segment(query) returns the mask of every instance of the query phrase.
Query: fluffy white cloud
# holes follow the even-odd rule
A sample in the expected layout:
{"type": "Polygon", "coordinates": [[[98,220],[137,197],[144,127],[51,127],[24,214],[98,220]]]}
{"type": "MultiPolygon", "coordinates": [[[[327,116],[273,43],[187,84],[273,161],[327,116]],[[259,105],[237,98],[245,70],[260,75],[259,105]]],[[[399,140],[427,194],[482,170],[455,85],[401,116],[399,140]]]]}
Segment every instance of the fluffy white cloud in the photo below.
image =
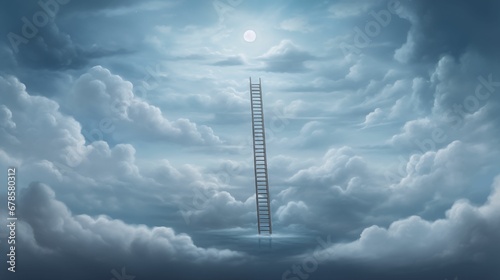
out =
{"type": "Polygon", "coordinates": [[[379,108],[376,108],[375,110],[366,115],[365,120],[363,124],[366,126],[375,124],[381,120],[384,116],[385,114],[383,110],[379,108]]]}
{"type": "Polygon", "coordinates": [[[91,120],[96,121],[100,124],[106,123],[105,129],[109,129],[118,138],[133,136],[139,139],[154,140],[166,140],[186,144],[212,145],[222,142],[209,126],[195,124],[188,119],[182,118],[172,121],[167,119],[159,108],[133,95],[133,85],[119,76],[100,66],[95,66],[76,80],[74,87],[68,97],[68,102],[81,121],[91,120]]]}
{"type": "Polygon", "coordinates": [[[329,149],[321,160],[299,165],[299,169],[291,176],[284,182],[288,187],[284,189],[276,196],[273,204],[274,209],[278,209],[275,215],[275,221],[283,225],[300,225],[315,230],[335,232],[336,237],[348,235],[360,228],[370,217],[359,218],[374,209],[377,204],[382,202],[388,193],[386,189],[382,188],[383,178],[375,173],[373,168],[361,157],[355,153],[353,149],[348,147],[329,149]]]}
{"type": "Polygon", "coordinates": [[[17,78],[11,76],[5,77],[0,77],[0,87],[1,103],[0,108],[2,124],[0,128],[3,132],[0,136],[0,142],[10,155],[16,157],[26,159],[45,159],[60,162],[69,165],[74,165],[79,163],[86,150],[84,138],[80,132],[81,128],[80,124],[73,118],[63,114],[59,110],[59,104],[53,100],[40,96],[32,96],[27,93],[25,85],[20,82],[17,78]]]}
{"type": "Polygon", "coordinates": [[[311,218],[308,206],[302,201],[291,201],[284,205],[280,206],[276,211],[275,215],[278,219],[278,222],[285,225],[292,224],[302,223],[307,220],[308,217],[311,218]]]}
{"type": "Polygon", "coordinates": [[[336,244],[317,254],[322,261],[355,260],[373,264],[384,264],[393,266],[440,262],[472,261],[479,263],[489,261],[499,256],[500,248],[500,241],[498,233],[500,229],[500,178],[497,178],[493,187],[493,191],[484,205],[476,206],[465,200],[456,201],[446,213],[446,218],[431,221],[425,220],[418,216],[413,216],[393,222],[388,228],[373,226],[366,228],[361,234],[358,240],[347,243],[336,244]]]}
{"type": "Polygon", "coordinates": [[[405,174],[397,184],[392,185],[393,191],[392,195],[380,207],[389,207],[393,209],[405,207],[407,211],[412,208],[418,211],[432,211],[433,206],[450,204],[457,199],[467,197],[472,192],[485,194],[484,188],[479,188],[472,190],[468,187],[478,180],[477,171],[488,167],[494,159],[496,152],[493,154],[483,145],[468,145],[459,141],[454,141],[445,147],[436,151],[428,151],[424,153],[413,154],[408,161],[406,165],[405,174]],[[463,160],[466,157],[467,161],[463,160]]]}
{"type": "MultiPolygon", "coordinates": [[[[0,111],[0,143],[2,147],[0,151],[0,161],[3,166],[16,165],[25,175],[19,178],[20,188],[32,181],[39,181],[50,184],[61,194],[61,199],[81,209],[106,211],[111,210],[123,210],[130,205],[145,204],[162,201],[167,207],[181,195],[188,196],[194,182],[210,182],[209,178],[202,175],[196,167],[185,166],[178,168],[170,166],[171,173],[165,172],[169,166],[160,162],[138,165],[135,155],[136,149],[131,144],[119,144],[110,147],[106,141],[95,141],[86,145],[80,124],[72,117],[61,113],[58,103],[46,97],[29,95],[26,91],[26,87],[14,77],[0,77],[1,98],[0,111]],[[180,191],[172,196],[173,189],[180,191]],[[137,192],[140,187],[143,191],[137,192]]],[[[131,93],[131,84],[101,68],[97,68],[90,71],[108,74],[106,82],[95,80],[88,82],[103,90],[89,91],[97,105],[111,99],[107,92],[112,92],[113,96],[130,105],[137,101],[139,105],[150,106],[145,103],[135,99],[131,93]]],[[[131,117],[135,114],[125,106],[126,110],[114,113],[103,110],[97,106],[93,113],[95,117],[114,117],[117,121],[131,117]]],[[[194,129],[196,125],[186,120],[180,120],[175,123],[185,132],[195,134],[183,136],[201,140],[196,134],[204,128],[194,129]]],[[[83,97],[79,102],[82,107],[92,110],[92,103],[83,97]]]]}
{"type": "MultiPolygon", "coordinates": [[[[484,186],[473,189],[468,187],[480,179],[481,175],[490,169],[498,152],[493,152],[483,145],[469,145],[459,141],[454,141],[444,147],[412,154],[409,159],[403,158],[395,176],[395,182],[388,177],[385,168],[371,165],[351,148],[347,147],[329,150],[322,160],[301,168],[284,183],[290,186],[280,191],[276,197],[275,208],[284,213],[285,206],[294,207],[299,205],[290,205],[290,201],[302,201],[308,208],[308,212],[314,219],[300,219],[298,214],[296,220],[288,219],[287,223],[306,224],[311,228],[330,230],[342,228],[345,234],[346,227],[342,221],[349,218],[349,231],[354,232],[367,223],[375,222],[384,224],[394,219],[414,215],[423,215],[427,217],[437,217],[456,200],[473,196],[477,198],[486,198],[488,191],[484,186]],[[467,157],[467,161],[461,160],[467,157]]],[[[284,220],[276,213],[276,221],[284,220]]]]}
{"type": "Polygon", "coordinates": [[[11,129],[15,128],[16,124],[12,121],[12,113],[5,105],[1,105],[0,108],[0,124],[3,130],[4,129],[11,129]]]}
{"type": "Polygon", "coordinates": [[[344,147],[337,149],[330,149],[324,156],[321,164],[317,166],[313,166],[307,169],[304,169],[298,172],[290,178],[290,182],[296,184],[313,184],[315,188],[328,187],[336,185],[340,185],[344,188],[351,178],[359,175],[368,174],[368,167],[362,158],[354,155],[354,152],[348,147],[344,147]]]}
{"type": "Polygon", "coordinates": [[[24,224],[20,238],[31,241],[27,243],[36,246],[35,250],[41,249],[50,250],[51,254],[59,254],[67,256],[77,255],[91,261],[97,255],[103,260],[111,260],[133,258],[139,257],[143,260],[155,261],[161,259],[165,261],[204,262],[215,262],[241,260],[245,254],[229,250],[209,249],[197,247],[189,236],[185,234],[176,234],[173,229],[166,227],[155,227],[151,228],[144,225],[129,225],[119,220],[115,220],[105,216],[92,217],[87,215],[73,215],[66,205],[56,199],[55,194],[48,186],[33,182],[22,197],[25,204],[21,209],[24,224]]]}
{"type": "Polygon", "coordinates": [[[255,221],[256,214],[255,209],[255,194],[244,201],[240,201],[236,199],[227,191],[218,191],[214,190],[204,192],[198,191],[192,198],[192,202],[185,205],[181,205],[181,213],[188,224],[193,224],[199,227],[206,228],[227,228],[245,226],[252,226],[255,221]]]}

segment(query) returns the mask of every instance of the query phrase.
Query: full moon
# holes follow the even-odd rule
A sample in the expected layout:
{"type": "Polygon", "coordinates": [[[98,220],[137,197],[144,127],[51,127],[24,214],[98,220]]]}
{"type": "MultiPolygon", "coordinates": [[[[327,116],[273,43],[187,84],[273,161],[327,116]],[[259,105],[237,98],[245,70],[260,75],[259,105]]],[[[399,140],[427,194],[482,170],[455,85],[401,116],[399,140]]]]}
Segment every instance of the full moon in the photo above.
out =
{"type": "Polygon", "coordinates": [[[248,30],[244,33],[243,37],[246,42],[254,42],[256,39],[256,35],[255,31],[251,30],[248,30]]]}

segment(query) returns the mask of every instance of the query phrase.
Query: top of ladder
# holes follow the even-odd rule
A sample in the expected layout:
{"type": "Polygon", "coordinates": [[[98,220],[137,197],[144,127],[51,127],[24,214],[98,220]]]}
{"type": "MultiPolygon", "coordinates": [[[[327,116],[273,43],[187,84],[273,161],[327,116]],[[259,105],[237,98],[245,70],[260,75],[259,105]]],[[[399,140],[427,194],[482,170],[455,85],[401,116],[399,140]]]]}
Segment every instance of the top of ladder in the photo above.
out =
{"type": "Polygon", "coordinates": [[[252,84],[252,79],[253,78],[249,77],[250,83],[250,85],[261,85],[261,78],[259,78],[259,83],[257,84],[258,83],[252,84]]]}

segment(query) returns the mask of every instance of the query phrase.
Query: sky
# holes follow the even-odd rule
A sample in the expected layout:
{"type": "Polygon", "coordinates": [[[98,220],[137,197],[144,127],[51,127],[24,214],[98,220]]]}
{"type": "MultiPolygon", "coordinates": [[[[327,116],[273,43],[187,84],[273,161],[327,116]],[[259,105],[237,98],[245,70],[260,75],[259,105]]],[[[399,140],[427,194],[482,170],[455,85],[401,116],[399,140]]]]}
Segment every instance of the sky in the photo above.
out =
{"type": "Polygon", "coordinates": [[[500,33],[500,1],[398,0],[319,1],[179,0],[173,1],[127,0],[48,0],[0,1],[0,199],[2,279],[285,279],[376,279],[497,280],[500,274],[500,33]],[[257,235],[249,78],[262,80],[273,231],[272,237],[257,235]],[[16,168],[15,232],[9,229],[8,196],[8,168],[16,168]],[[15,236],[15,273],[8,270],[13,264],[9,236],[15,236]],[[243,34],[250,29],[256,33],[254,42],[245,41],[243,34]]]}

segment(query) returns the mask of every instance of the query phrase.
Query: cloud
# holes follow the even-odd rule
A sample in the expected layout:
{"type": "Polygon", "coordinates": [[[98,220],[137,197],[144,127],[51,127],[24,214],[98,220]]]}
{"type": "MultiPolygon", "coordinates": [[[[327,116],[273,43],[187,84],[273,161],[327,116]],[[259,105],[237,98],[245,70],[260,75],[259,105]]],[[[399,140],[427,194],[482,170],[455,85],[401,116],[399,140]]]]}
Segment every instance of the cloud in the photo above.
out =
{"type": "Polygon", "coordinates": [[[388,191],[380,188],[381,177],[373,173],[373,171],[363,158],[358,155],[350,147],[330,148],[320,160],[310,163],[306,167],[302,166],[284,182],[288,187],[283,189],[276,197],[275,209],[280,209],[275,215],[275,220],[286,225],[300,225],[312,230],[317,230],[323,232],[335,232],[335,238],[344,238],[363,225],[366,221],[360,217],[368,213],[379,203],[385,200],[388,191]],[[299,209],[305,210],[300,216],[295,211],[299,209]],[[294,213],[294,218],[285,213],[294,213]]]}
{"type": "Polygon", "coordinates": [[[454,141],[440,149],[435,150],[423,150],[412,155],[411,156],[405,166],[405,173],[398,182],[391,186],[393,190],[392,195],[383,203],[379,205],[382,208],[388,207],[390,209],[400,208],[399,214],[420,212],[433,216],[441,210],[443,206],[449,204],[458,199],[471,197],[472,193],[480,194],[481,197],[487,197],[487,189],[478,187],[473,190],[468,187],[478,181],[479,177],[477,171],[485,168],[493,162],[495,152],[489,152],[486,146],[480,144],[468,145],[459,141],[454,141]],[[469,160],[463,161],[464,157],[469,160]]]}
{"type": "Polygon", "coordinates": [[[342,147],[338,149],[330,149],[323,157],[321,165],[302,170],[297,173],[290,178],[290,182],[297,184],[301,184],[314,182],[314,187],[329,187],[335,185],[345,185],[350,179],[353,174],[362,174],[368,171],[365,162],[358,156],[353,156],[353,151],[348,147],[342,147]]]}
{"type": "Polygon", "coordinates": [[[459,0],[451,7],[444,1],[433,2],[429,1],[405,1],[401,3],[403,8],[399,11],[399,15],[412,23],[406,42],[395,52],[395,58],[403,62],[418,61],[434,61],[443,55],[450,55],[457,57],[469,50],[497,56],[500,48],[500,31],[491,28],[491,26],[498,26],[500,21],[496,14],[491,12],[500,9],[500,2],[493,0],[489,0],[475,3],[465,0],[459,0]]]}
{"type": "Polygon", "coordinates": [[[244,65],[245,63],[244,57],[237,55],[235,56],[230,56],[223,60],[220,60],[214,63],[213,64],[213,65],[218,66],[231,66],[244,65]]]}
{"type": "Polygon", "coordinates": [[[275,215],[280,223],[287,224],[297,223],[300,222],[304,222],[308,217],[311,218],[310,214],[309,209],[306,204],[302,201],[291,201],[284,205],[280,206],[276,211],[275,215]]]}
{"type": "Polygon", "coordinates": [[[112,74],[109,70],[99,66],[95,66],[77,79],[71,92],[67,97],[70,107],[78,118],[83,121],[90,119],[98,122],[107,121],[109,126],[117,126],[113,132],[118,138],[135,136],[142,139],[155,141],[160,140],[172,141],[177,143],[201,145],[210,145],[222,143],[210,127],[203,125],[199,126],[188,119],[182,118],[172,121],[168,120],[160,109],[135,96],[133,92],[133,86],[130,82],[123,80],[120,76],[112,74]]]}
{"type": "Polygon", "coordinates": [[[108,17],[113,17],[124,16],[137,13],[137,12],[152,11],[165,10],[175,6],[176,2],[174,1],[169,2],[153,1],[146,1],[139,3],[130,2],[124,1],[124,3],[119,3],[115,2],[113,7],[105,8],[103,7],[94,14],[101,15],[108,17]]]}
{"type": "MultiPolygon", "coordinates": [[[[487,197],[488,191],[484,186],[473,189],[468,187],[482,177],[477,170],[482,170],[481,174],[491,166],[497,152],[489,152],[485,145],[468,145],[457,140],[434,150],[425,150],[410,154],[409,158],[401,157],[393,182],[387,176],[389,168],[380,168],[371,164],[349,147],[328,150],[322,160],[299,168],[284,182],[288,187],[280,189],[280,193],[276,197],[275,209],[283,208],[291,201],[302,201],[307,207],[311,217],[316,217],[313,223],[311,219],[302,219],[296,215],[297,219],[279,219],[276,213],[276,221],[286,220],[286,224],[306,225],[310,229],[336,232],[335,237],[340,238],[351,236],[371,221],[384,224],[395,219],[406,217],[410,215],[419,215],[425,218],[437,218],[458,199],[474,197],[476,202],[487,197]],[[460,160],[467,157],[468,161],[460,160]]],[[[480,180],[482,185],[486,181],[480,180]]]]}
{"type": "Polygon", "coordinates": [[[387,266],[411,265],[449,262],[470,261],[474,263],[479,263],[483,262],[490,263],[499,257],[499,237],[497,233],[500,229],[500,180],[498,176],[493,187],[493,191],[484,205],[476,206],[465,200],[456,201],[446,213],[445,218],[432,221],[425,220],[418,216],[413,216],[393,222],[389,227],[385,228],[377,226],[372,226],[365,229],[357,240],[351,242],[335,244],[317,255],[324,256],[323,261],[354,260],[373,265],[380,264],[387,266]]]}
{"type": "Polygon", "coordinates": [[[182,215],[191,223],[202,228],[213,228],[217,229],[246,226],[252,227],[256,216],[255,207],[255,194],[244,201],[240,201],[236,199],[227,191],[223,191],[211,190],[213,191],[197,192],[202,195],[196,195],[192,197],[192,202],[181,206],[182,215]]]}
{"type": "Polygon", "coordinates": [[[302,50],[291,41],[289,40],[283,40],[277,45],[272,47],[263,55],[257,58],[265,62],[265,66],[262,70],[270,72],[291,72],[289,73],[303,72],[308,70],[304,63],[311,60],[315,60],[315,57],[306,51],[302,50]]]}
{"type": "Polygon", "coordinates": [[[361,2],[355,2],[340,1],[328,7],[329,17],[336,19],[341,19],[353,17],[358,16],[367,12],[367,11],[373,4],[367,1],[361,2]]]}
{"type": "Polygon", "coordinates": [[[379,108],[376,108],[375,110],[366,115],[365,120],[363,124],[366,126],[371,125],[375,123],[380,121],[384,116],[385,114],[383,110],[379,108]]]}
{"type": "Polygon", "coordinates": [[[287,19],[281,22],[280,24],[280,28],[287,31],[293,31],[305,33],[311,32],[315,29],[309,25],[306,18],[302,17],[295,17],[293,18],[287,19]]]}
{"type": "MultiPolygon", "coordinates": [[[[217,13],[210,1],[192,5],[181,1],[161,2],[93,1],[73,2],[61,8],[59,16],[15,55],[5,36],[0,50],[0,166],[17,166],[20,194],[24,190],[18,233],[23,265],[33,270],[33,277],[19,274],[13,277],[28,279],[39,277],[90,279],[113,278],[109,270],[123,267],[141,279],[168,274],[177,279],[279,278],[284,258],[318,245],[279,237],[308,232],[307,239],[330,234],[334,249],[312,278],[407,279],[449,278],[455,271],[446,265],[455,261],[458,278],[487,279],[459,273],[468,270],[481,276],[497,276],[468,265],[498,260],[497,216],[483,216],[493,175],[500,174],[497,162],[500,143],[499,102],[497,93],[498,53],[494,30],[497,4],[489,0],[474,5],[460,0],[455,7],[439,1],[400,1],[403,8],[384,30],[360,56],[342,54],[337,45],[355,39],[349,31],[355,24],[363,28],[388,1],[298,3],[265,7],[247,2],[227,13],[224,22],[217,25],[217,13]],[[266,118],[266,128],[274,131],[267,140],[274,228],[276,233],[272,251],[263,251],[246,235],[255,233],[255,199],[253,177],[248,80],[233,70],[244,68],[264,80],[271,115],[266,118]],[[139,85],[147,85],[144,70],[155,64],[168,65],[168,78],[162,74],[147,98],[139,96],[139,85]],[[265,26],[239,27],[239,20],[262,15],[274,15],[269,25],[290,38],[266,38],[265,26]],[[390,274],[390,264],[407,265],[399,277],[380,277],[360,268],[369,263],[390,274]],[[250,47],[240,39],[242,29],[261,30],[262,39],[250,47]],[[225,264],[244,259],[244,266],[229,270],[225,264]],[[240,253],[240,249],[259,256],[257,262],[240,253]],[[40,184],[26,187],[35,180],[51,186],[52,191],[40,184]],[[413,271],[423,271],[424,277],[411,276],[413,271]],[[390,179],[385,171],[396,172],[390,179]],[[270,267],[257,267],[266,261],[270,267]],[[454,112],[461,105],[464,112],[454,112]]],[[[1,31],[21,31],[23,15],[30,18],[38,7],[36,2],[7,2],[0,13],[1,31]]]]}
{"type": "MultiPolygon", "coordinates": [[[[92,211],[115,211],[126,212],[127,205],[152,204],[163,202],[162,209],[175,207],[174,201],[178,197],[172,195],[172,190],[177,190],[176,195],[188,196],[192,182],[210,180],[194,167],[171,167],[171,173],[166,172],[157,161],[139,165],[136,159],[136,148],[130,144],[115,144],[111,146],[106,141],[98,140],[86,144],[83,130],[79,122],[72,117],[61,112],[58,103],[46,97],[29,95],[26,91],[26,87],[14,77],[0,77],[0,132],[0,144],[5,150],[4,167],[15,163],[26,172],[21,181],[26,183],[37,180],[49,183],[62,195],[62,199],[81,209],[92,211]],[[140,192],[136,189],[139,185],[151,191],[140,192]],[[67,193],[68,185],[73,186],[72,191],[67,193]],[[114,192],[119,189],[119,195],[114,192]]],[[[82,107],[88,106],[89,111],[93,103],[88,103],[89,99],[101,102],[110,97],[109,92],[124,103],[132,104],[136,101],[130,91],[131,85],[117,77],[108,76],[107,83],[94,81],[94,85],[107,87],[104,91],[89,91],[88,99],[82,98],[80,103],[82,107]]],[[[97,108],[90,117],[114,117],[116,126],[121,116],[129,118],[128,111],[117,111],[113,116],[103,108],[97,108]]]]}
{"type": "Polygon", "coordinates": [[[0,105],[0,126],[7,129],[13,129],[17,126],[16,125],[12,120],[12,112],[4,105],[0,105]]]}
{"type": "Polygon", "coordinates": [[[297,143],[291,143],[300,147],[305,148],[316,147],[319,145],[325,145],[324,140],[328,134],[324,123],[317,121],[310,121],[305,124],[301,129],[299,133],[300,133],[297,139],[297,143]]]}
{"type": "Polygon", "coordinates": [[[59,110],[59,104],[53,100],[40,96],[32,96],[27,93],[25,85],[14,77],[9,76],[7,77],[0,77],[1,107],[3,124],[1,128],[3,132],[0,137],[0,143],[8,150],[10,154],[16,157],[27,158],[41,158],[61,162],[68,164],[80,161],[85,149],[85,141],[80,132],[81,128],[80,124],[73,118],[63,114],[59,110]]]}
{"type": "Polygon", "coordinates": [[[105,216],[92,217],[87,215],[73,215],[65,204],[57,200],[54,191],[48,186],[38,183],[33,183],[24,191],[23,200],[26,204],[20,211],[25,225],[21,238],[28,238],[36,241],[34,245],[41,249],[50,251],[50,254],[61,255],[71,258],[75,255],[89,262],[94,262],[97,255],[101,261],[110,260],[140,258],[141,262],[174,261],[179,261],[192,263],[207,262],[229,262],[242,259],[244,254],[230,250],[208,249],[197,247],[188,234],[177,234],[172,228],[164,227],[148,227],[144,225],[130,225],[119,220],[115,220],[105,216]]]}
{"type": "MultiPolygon", "coordinates": [[[[92,59],[107,57],[122,54],[130,53],[130,50],[122,49],[107,49],[95,46],[88,48],[81,46],[73,40],[71,36],[65,32],[61,31],[56,21],[50,21],[45,25],[37,27],[28,19],[31,25],[20,25],[17,29],[9,30],[8,45],[13,51],[13,57],[20,66],[33,69],[63,70],[64,69],[80,69],[89,64],[92,59]],[[25,26],[31,26],[30,32],[35,35],[26,37],[25,26]]],[[[66,7],[61,7],[58,9],[63,9],[66,7]]]]}
{"type": "Polygon", "coordinates": [[[492,144],[500,132],[496,127],[497,118],[493,117],[495,111],[500,105],[499,98],[495,93],[498,89],[498,79],[495,75],[498,71],[498,66],[493,64],[483,55],[473,52],[466,52],[458,58],[447,55],[441,57],[431,71],[429,78],[417,77],[413,79],[411,87],[412,92],[399,99],[391,109],[390,117],[395,118],[399,115],[398,119],[412,111],[416,113],[413,120],[406,117],[406,123],[403,128],[404,133],[392,137],[392,143],[397,146],[411,148],[413,142],[436,138],[433,142],[437,147],[455,140],[479,142],[492,144]]]}

